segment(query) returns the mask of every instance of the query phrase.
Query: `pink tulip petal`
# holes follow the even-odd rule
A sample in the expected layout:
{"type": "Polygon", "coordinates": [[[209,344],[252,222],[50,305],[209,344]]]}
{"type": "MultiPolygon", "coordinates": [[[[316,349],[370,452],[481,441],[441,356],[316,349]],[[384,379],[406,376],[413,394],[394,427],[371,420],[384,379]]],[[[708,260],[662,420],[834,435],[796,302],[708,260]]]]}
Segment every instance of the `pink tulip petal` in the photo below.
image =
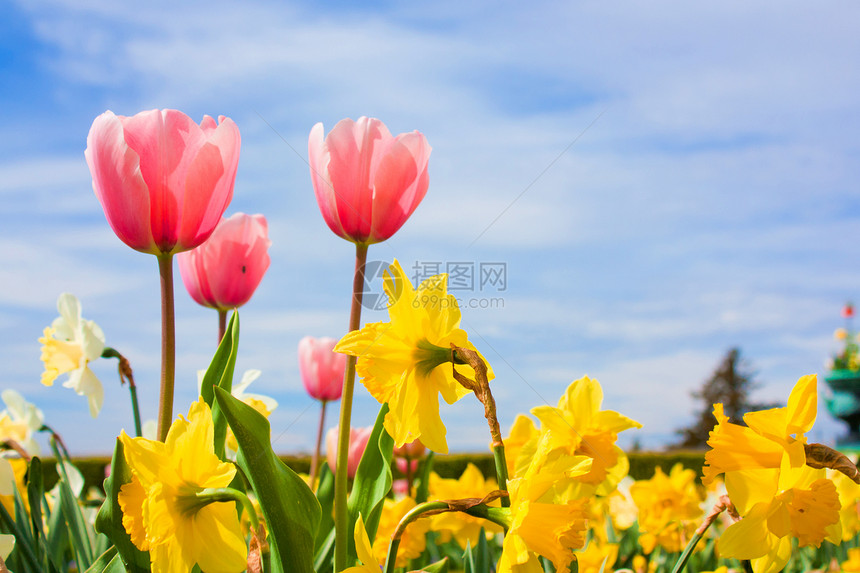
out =
{"type": "Polygon", "coordinates": [[[346,356],[332,351],[337,341],[327,337],[316,339],[307,335],[300,342],[298,348],[299,367],[303,383],[309,395],[315,399],[327,401],[340,399],[342,390],[342,386],[346,364],[346,356]]]}
{"type": "Polygon", "coordinates": [[[371,178],[383,159],[387,148],[394,139],[381,121],[362,117],[356,122],[347,119],[339,122],[325,140],[330,154],[329,173],[331,181],[336,193],[338,216],[342,226],[353,239],[362,242],[371,235],[374,200],[371,178]]]}
{"type": "Polygon", "coordinates": [[[197,248],[177,255],[181,275],[189,293],[195,301],[204,306],[225,310],[239,307],[250,299],[263,277],[270,264],[268,249],[271,243],[267,234],[267,222],[262,215],[249,215],[238,213],[221,221],[207,241],[197,248]]]}
{"type": "Polygon", "coordinates": [[[134,249],[145,252],[157,252],[151,230],[149,193],[139,167],[139,155],[127,145],[122,124],[120,119],[109,110],[95,119],[88,135],[85,156],[93,178],[93,187],[112,229],[121,240],[134,249]]]}
{"type": "Polygon", "coordinates": [[[205,273],[201,271],[201,258],[198,249],[178,253],[176,258],[182,280],[189,294],[195,302],[201,305],[214,308],[215,304],[205,273]]]}
{"type": "Polygon", "coordinates": [[[178,241],[178,225],[181,216],[180,207],[189,168],[204,140],[203,134],[198,125],[186,115],[176,110],[154,110],[149,112],[143,112],[131,117],[122,118],[127,144],[140,155],[141,174],[148,187],[150,196],[150,213],[153,237],[161,252],[170,252],[178,241]]]}
{"type": "Polygon", "coordinates": [[[355,121],[347,118],[339,122],[324,139],[323,124],[316,124],[309,135],[309,159],[313,186],[322,215],[331,230],[345,239],[362,244],[370,244],[387,239],[402,226],[426,194],[429,183],[427,165],[431,149],[423,135],[416,131],[393,138],[385,125],[379,119],[362,117],[355,121]]]}
{"type": "Polygon", "coordinates": [[[322,123],[317,123],[312,129],[309,136],[308,151],[311,179],[317,201],[325,222],[334,233],[342,238],[349,239],[337,215],[337,199],[328,174],[328,168],[330,157],[326,145],[324,135],[324,128],[322,123]]]}
{"type": "Polygon", "coordinates": [[[209,259],[210,277],[214,298],[222,308],[236,308],[246,303],[255,291],[270,263],[268,252],[269,240],[251,218],[246,216],[240,219],[232,218],[224,221],[216,231],[220,249],[216,260],[212,252],[209,259]]]}
{"type": "Polygon", "coordinates": [[[179,234],[179,249],[193,248],[207,239],[221,220],[222,214],[231,201],[239,157],[240,137],[238,128],[232,120],[227,119],[214,130],[210,131],[208,140],[201,148],[189,167],[184,192],[181,227],[179,234]]]}
{"type": "Polygon", "coordinates": [[[426,193],[429,183],[427,166],[431,149],[423,135],[417,132],[402,134],[393,142],[376,172],[374,184],[373,241],[386,240],[398,230],[412,214],[426,193]]]}

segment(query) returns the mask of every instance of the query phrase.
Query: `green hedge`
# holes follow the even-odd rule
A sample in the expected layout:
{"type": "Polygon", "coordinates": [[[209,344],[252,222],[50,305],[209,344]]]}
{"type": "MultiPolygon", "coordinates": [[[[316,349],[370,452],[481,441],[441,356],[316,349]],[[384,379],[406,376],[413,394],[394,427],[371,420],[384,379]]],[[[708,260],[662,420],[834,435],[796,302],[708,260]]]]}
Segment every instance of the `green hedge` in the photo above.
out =
{"type": "MultiPolygon", "coordinates": [[[[655,468],[659,466],[667,474],[673,465],[680,462],[685,468],[694,469],[701,477],[704,460],[704,452],[679,452],[665,453],[635,452],[628,453],[630,465],[629,475],[637,480],[651,478],[654,474],[655,468]]],[[[489,454],[451,454],[444,456],[436,456],[433,469],[443,478],[455,478],[460,476],[470,462],[476,465],[486,477],[495,475],[493,456],[489,454]]],[[[105,468],[111,463],[108,457],[77,458],[74,463],[84,476],[86,488],[93,487],[102,488],[105,475],[105,468]]],[[[297,473],[308,473],[310,465],[310,458],[306,456],[281,456],[282,460],[297,473]]],[[[45,459],[43,463],[43,471],[46,487],[53,487],[58,478],[54,459],[45,459]]],[[[400,477],[396,472],[395,478],[400,477]]]]}

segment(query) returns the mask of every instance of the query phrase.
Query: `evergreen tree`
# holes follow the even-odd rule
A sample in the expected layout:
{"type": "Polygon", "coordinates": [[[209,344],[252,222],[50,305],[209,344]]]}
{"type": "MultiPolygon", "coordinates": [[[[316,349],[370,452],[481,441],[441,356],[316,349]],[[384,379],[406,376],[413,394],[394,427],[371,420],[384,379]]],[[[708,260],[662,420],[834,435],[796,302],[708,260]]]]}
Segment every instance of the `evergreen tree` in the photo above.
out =
{"type": "Polygon", "coordinates": [[[750,402],[750,393],[760,385],[754,380],[755,373],[747,362],[741,355],[740,349],[732,348],[727,353],[715,371],[699,390],[692,393],[693,398],[701,402],[702,406],[693,424],[675,431],[681,436],[681,441],[672,447],[679,448],[705,448],[710,432],[714,428],[716,421],[713,415],[713,404],[722,402],[726,414],[732,423],[743,424],[742,418],[744,414],[750,411],[776,407],[774,404],[759,404],[750,402]]]}

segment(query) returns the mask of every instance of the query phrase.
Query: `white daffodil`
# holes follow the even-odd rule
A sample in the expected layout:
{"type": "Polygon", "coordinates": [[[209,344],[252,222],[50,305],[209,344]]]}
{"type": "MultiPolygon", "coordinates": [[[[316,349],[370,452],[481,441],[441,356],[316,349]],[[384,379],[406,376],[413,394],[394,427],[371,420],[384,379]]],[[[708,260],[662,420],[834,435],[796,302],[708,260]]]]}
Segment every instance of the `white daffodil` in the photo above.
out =
{"type": "Polygon", "coordinates": [[[78,395],[87,396],[91,415],[96,418],[103,404],[104,391],[101,383],[89,367],[89,363],[100,357],[105,346],[105,337],[100,327],[94,321],[82,319],[80,304],[75,295],[64,293],[59,296],[57,305],[60,316],[53,321],[52,325],[44,330],[43,337],[38,340],[43,344],[41,358],[45,365],[41,380],[44,385],[51,386],[58,376],[68,373],[70,377],[62,386],[74,389],[78,395]]]}
{"type": "Polygon", "coordinates": [[[253,369],[245,371],[239,383],[233,386],[232,391],[232,395],[238,399],[251,405],[251,401],[258,401],[263,404],[270,414],[278,406],[278,402],[273,398],[264,395],[245,392],[249,385],[257,379],[261,375],[261,371],[256,369],[253,369]]]}
{"type": "Polygon", "coordinates": [[[26,401],[21,394],[14,390],[6,389],[0,395],[7,408],[0,412],[0,440],[10,439],[15,441],[27,451],[31,456],[38,456],[41,452],[39,444],[35,441],[35,435],[42,427],[44,418],[42,411],[32,404],[26,401]]]}
{"type": "MultiPolygon", "coordinates": [[[[261,375],[261,371],[256,369],[252,369],[245,371],[239,383],[233,385],[231,393],[235,398],[252,407],[267,418],[278,405],[277,401],[268,396],[244,392],[246,388],[261,375]]],[[[227,455],[230,459],[235,459],[235,454],[238,450],[238,443],[232,431],[228,428],[226,439],[227,455]]],[[[205,374],[205,370],[198,370],[198,394],[200,389],[205,374]]]]}
{"type": "MultiPolygon", "coordinates": [[[[260,402],[270,413],[278,406],[278,402],[274,399],[268,396],[245,392],[251,383],[261,376],[261,371],[257,369],[246,370],[241,379],[237,384],[233,384],[231,394],[236,398],[250,405],[252,400],[260,402]]],[[[206,372],[205,370],[197,370],[198,380],[198,395],[200,392],[202,382],[206,372]]]]}

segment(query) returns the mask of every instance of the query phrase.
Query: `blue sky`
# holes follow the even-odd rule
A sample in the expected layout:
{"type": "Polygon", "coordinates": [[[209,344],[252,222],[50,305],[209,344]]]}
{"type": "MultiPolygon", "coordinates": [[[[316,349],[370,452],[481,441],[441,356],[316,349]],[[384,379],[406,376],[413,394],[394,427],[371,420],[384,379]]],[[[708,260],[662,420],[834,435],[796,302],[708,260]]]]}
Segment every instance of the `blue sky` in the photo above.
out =
{"type": "MultiPolygon", "coordinates": [[[[420,263],[506,263],[508,287],[502,292],[458,292],[464,298],[501,298],[500,309],[463,309],[463,326],[497,371],[494,389],[505,431],[517,412],[557,399],[568,383],[586,373],[603,383],[606,406],[641,421],[645,427],[621,438],[657,448],[693,417],[690,392],[700,386],[730,347],[739,345],[762,385],[755,399],[784,401],[797,377],[823,369],[843,302],[858,297],[860,77],[856,28],[860,7],[853,3],[651,2],[415,3],[211,2],[138,4],[135,9],[99,0],[27,0],[0,7],[0,48],[4,89],[0,90],[0,283],[1,386],[15,388],[40,407],[77,454],[108,452],[118,431],[131,428],[128,398],[108,360],[93,365],[106,388],[106,406],[97,420],[90,419],[85,399],[60,386],[41,387],[38,337],[55,316],[56,297],[66,290],[80,297],[85,317],[100,323],[111,345],[129,357],[136,374],[145,418],[156,416],[160,322],[155,258],[129,250],[110,232],[92,188],[83,153],[90,124],[106,108],[126,116],[151,108],[178,108],[198,120],[205,114],[230,116],[240,126],[243,142],[234,198],[227,212],[264,213],[270,225],[272,264],[255,297],[243,310],[239,371],[257,367],[264,372],[252,388],[281,402],[271,419],[277,451],[310,451],[318,410],[300,386],[295,348],[304,335],[340,337],[346,329],[353,249],[326,228],[315,204],[306,160],[309,129],[320,120],[329,129],[342,117],[379,116],[394,133],[419,129],[432,145],[429,194],[403,229],[388,243],[371,247],[370,259],[420,263]]],[[[184,412],[196,394],[195,371],[205,367],[214,350],[216,314],[194,304],[177,283],[178,378],[175,411],[184,412]]],[[[443,411],[452,450],[481,451],[489,440],[479,403],[467,399],[443,411]]],[[[356,425],[372,423],[377,404],[360,388],[354,418],[356,425]]],[[[813,440],[830,441],[842,430],[821,407],[813,440]]],[[[365,320],[382,320],[385,314],[367,312],[365,320]]]]}

